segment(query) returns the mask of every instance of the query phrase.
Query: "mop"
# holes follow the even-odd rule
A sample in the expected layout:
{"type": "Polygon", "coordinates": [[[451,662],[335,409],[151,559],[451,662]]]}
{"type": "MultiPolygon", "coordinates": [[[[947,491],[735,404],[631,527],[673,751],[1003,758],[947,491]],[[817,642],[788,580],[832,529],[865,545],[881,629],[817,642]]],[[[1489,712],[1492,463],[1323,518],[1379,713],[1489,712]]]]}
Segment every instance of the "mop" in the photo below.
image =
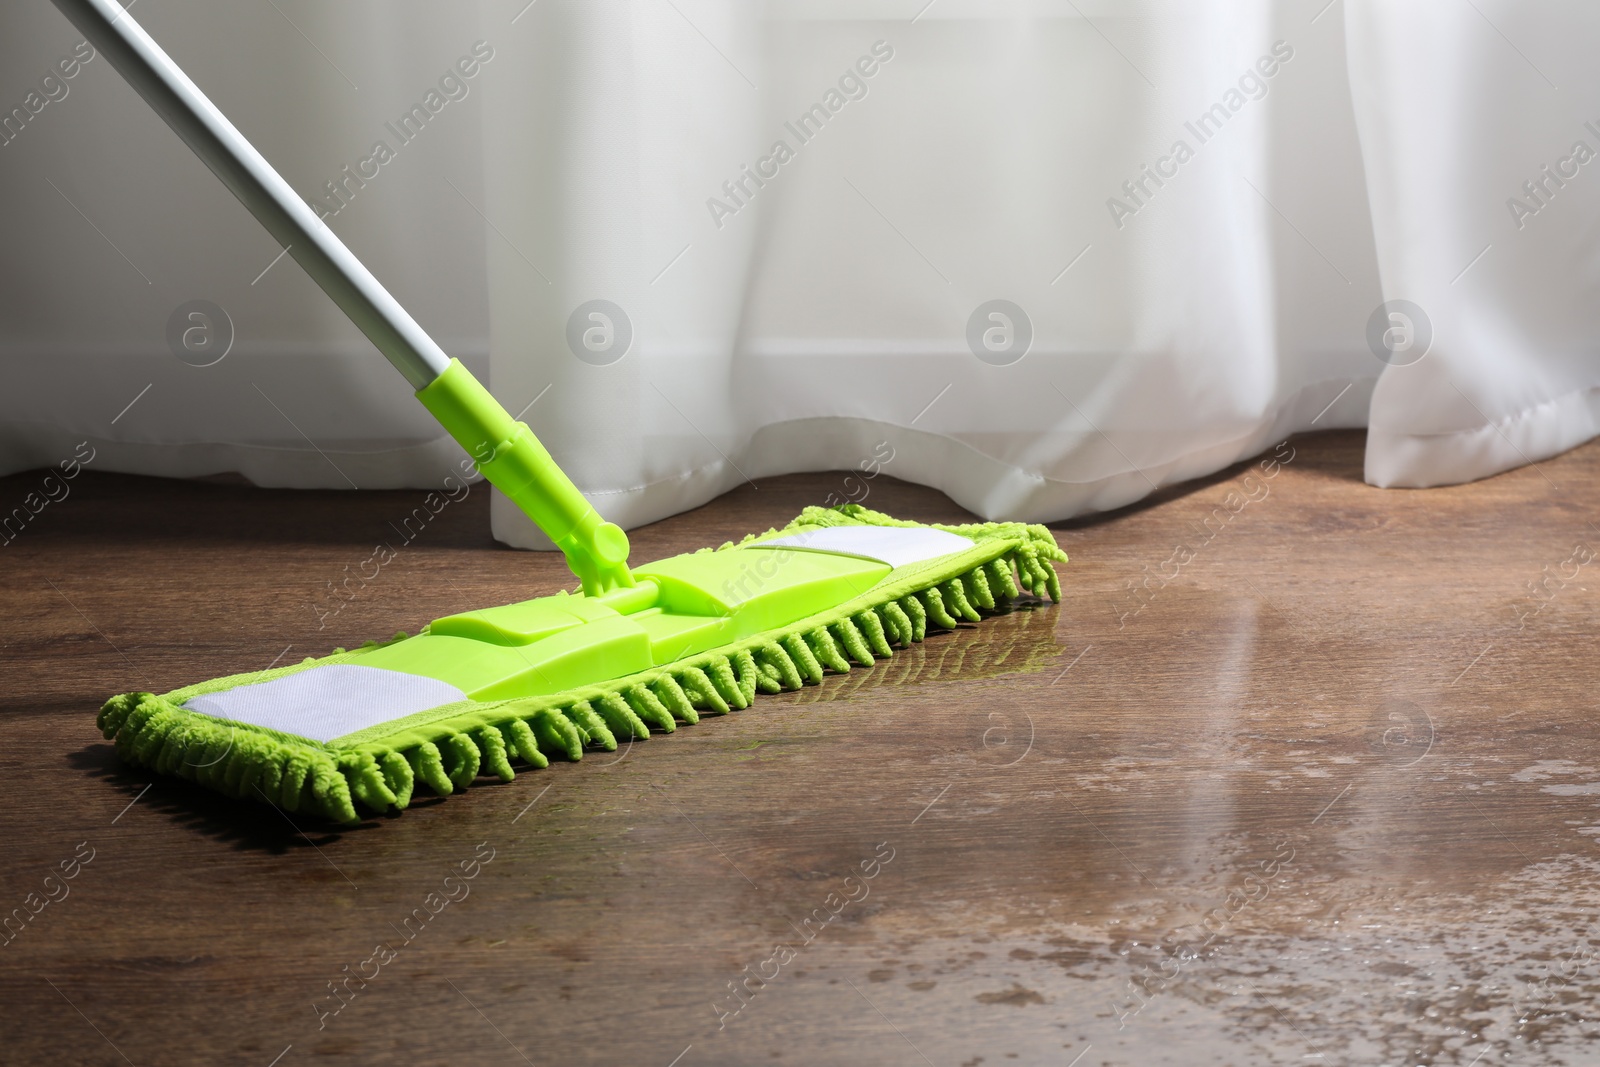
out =
{"type": "Polygon", "coordinates": [[[933,632],[1005,611],[1024,594],[1061,601],[1055,562],[1067,559],[1044,526],[1002,522],[953,525],[906,523],[858,505],[806,509],[789,525],[731,543],[630,568],[628,537],[591,506],[524,423],[514,420],[458,360],[449,358],[127,12],[111,0],[54,0],[56,5],[240,200],[411,384],[420,402],[468,453],[483,476],[519,506],[561,549],[580,587],[575,591],[433,619],[420,632],[287,666],[221,678],[161,694],[130,692],[108,700],[97,721],[124,761],[220,791],[345,823],[406,808],[421,787],[445,797],[487,774],[510,781],[517,763],[542,769],[552,757],[578,761],[587,747],[607,750],[751,705],[754,697],[821,683],[827,673],[867,667],[933,632]]]}

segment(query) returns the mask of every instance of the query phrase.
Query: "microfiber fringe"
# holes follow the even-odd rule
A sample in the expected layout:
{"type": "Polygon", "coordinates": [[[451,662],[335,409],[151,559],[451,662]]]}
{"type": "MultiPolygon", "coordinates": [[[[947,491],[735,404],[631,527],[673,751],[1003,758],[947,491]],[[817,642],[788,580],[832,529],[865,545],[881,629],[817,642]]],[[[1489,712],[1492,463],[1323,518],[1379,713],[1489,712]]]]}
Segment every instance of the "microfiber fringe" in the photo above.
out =
{"type": "Polygon", "coordinates": [[[104,705],[97,720],[104,737],[114,741],[119,755],[128,763],[180,776],[233,797],[263,799],[289,811],[312,810],[338,822],[354,822],[358,817],[351,798],[366,800],[371,794],[363,760],[310,743],[189,711],[161,696],[137,692],[115,696],[104,705]]]}
{"type": "MultiPolygon", "coordinates": [[[[164,696],[129,692],[106,702],[97,724],[125,762],[180,776],[233,797],[264,800],[291,812],[309,811],[341,824],[357,822],[363,810],[377,814],[408,807],[419,783],[441,797],[466,788],[483,773],[512,781],[515,760],[542,769],[553,758],[579,761],[586,747],[615,751],[620,736],[630,741],[676,730],[677,722],[696,723],[701,714],[720,715],[749,707],[756,694],[796,690],[889,656],[937,631],[1006,611],[1022,591],[1060,602],[1060,582],[1050,562],[1067,559],[1044,526],[1013,523],[933,526],[1000,549],[994,558],[950,577],[940,577],[936,568],[915,572],[838,609],[733,645],[639,674],[553,696],[471,705],[447,719],[363,743],[327,744],[192,712],[164,696]]],[[[789,534],[802,527],[861,525],[913,527],[929,525],[897,520],[855,504],[833,509],[808,507],[789,527],[746,538],[741,544],[789,534]]]]}

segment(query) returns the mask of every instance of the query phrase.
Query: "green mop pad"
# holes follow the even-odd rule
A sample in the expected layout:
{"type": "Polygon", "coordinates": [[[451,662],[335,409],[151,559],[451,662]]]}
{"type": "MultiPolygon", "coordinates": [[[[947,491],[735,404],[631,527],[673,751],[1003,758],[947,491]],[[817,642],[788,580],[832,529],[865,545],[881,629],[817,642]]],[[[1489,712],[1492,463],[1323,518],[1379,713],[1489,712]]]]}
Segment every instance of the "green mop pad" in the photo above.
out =
{"type": "Polygon", "coordinates": [[[856,504],[835,509],[809,508],[783,529],[633,569],[635,578],[660,590],[643,609],[634,589],[600,596],[564,594],[435,620],[417,634],[277,669],[222,678],[162,694],[127,693],[105,703],[98,724],[127,762],[183,777],[219,791],[345,822],[407,807],[420,784],[445,797],[486,773],[509,782],[516,762],[543,768],[551,758],[579,760],[585,749],[615,750],[618,743],[749,706],[755,694],[796,689],[888,656],[928,633],[1005,610],[1024,591],[1060,602],[1060,585],[1050,562],[1067,559],[1045,527],[1015,523],[929,526],[896,520],[856,504]]]}

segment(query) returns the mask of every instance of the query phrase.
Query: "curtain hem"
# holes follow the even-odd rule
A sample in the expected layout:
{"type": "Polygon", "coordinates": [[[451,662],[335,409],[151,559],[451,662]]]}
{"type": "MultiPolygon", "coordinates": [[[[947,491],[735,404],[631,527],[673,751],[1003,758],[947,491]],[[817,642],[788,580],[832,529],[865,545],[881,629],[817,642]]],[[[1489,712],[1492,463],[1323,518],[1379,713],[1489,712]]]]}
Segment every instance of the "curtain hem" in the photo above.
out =
{"type": "Polygon", "coordinates": [[[1404,434],[1377,426],[1369,427],[1364,476],[1367,483],[1379,488],[1426,488],[1471,482],[1554,457],[1600,435],[1600,388],[1590,387],[1527,408],[1511,416],[1472,429],[1436,434],[1404,434]]]}

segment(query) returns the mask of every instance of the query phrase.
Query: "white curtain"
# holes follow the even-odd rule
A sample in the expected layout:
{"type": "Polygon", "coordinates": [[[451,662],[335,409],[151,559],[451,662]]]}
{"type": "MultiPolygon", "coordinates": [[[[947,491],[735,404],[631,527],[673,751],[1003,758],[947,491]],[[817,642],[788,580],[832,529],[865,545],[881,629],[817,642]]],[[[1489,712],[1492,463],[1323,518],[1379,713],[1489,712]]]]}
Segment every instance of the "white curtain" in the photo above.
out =
{"type": "MultiPolygon", "coordinates": [[[[1600,411],[1590,318],[1600,119],[1585,50],[1600,25],[1593,6],[1501,0],[1244,0],[1148,3],[1040,0],[505,0],[452,10],[429,4],[203,6],[166,2],[133,12],[303,194],[443,345],[488,378],[608,517],[631,527],[699,504],[751,477],[863,465],[938,488],[980,515],[1042,521],[1120,505],[1252,455],[1293,431],[1369,425],[1367,479],[1377,485],[1426,486],[1469,480],[1553,455],[1596,434],[1600,411]]],[[[236,471],[263,485],[437,486],[461,459],[392,373],[294,266],[271,241],[97,57],[26,103],[78,36],[43,2],[0,14],[0,106],[27,113],[0,153],[8,220],[0,337],[10,387],[0,393],[0,470],[54,463],[92,440],[96,467],[181,476],[236,471]],[[169,341],[169,321],[196,299],[224,309],[234,347],[213,365],[169,341]]],[[[526,520],[497,498],[494,533],[514,545],[543,544],[526,520]]]]}
{"type": "Polygon", "coordinates": [[[1550,457],[1600,433],[1600,304],[1595,300],[1600,274],[1600,106],[1600,74],[1589,49],[1600,31],[1600,6],[1574,3],[1352,3],[1346,22],[1354,100],[1385,296],[1409,299],[1427,310],[1434,333],[1432,348],[1421,361],[1387,369],[1373,395],[1365,475],[1375,485],[1423,487],[1467,481],[1550,457]]]}

